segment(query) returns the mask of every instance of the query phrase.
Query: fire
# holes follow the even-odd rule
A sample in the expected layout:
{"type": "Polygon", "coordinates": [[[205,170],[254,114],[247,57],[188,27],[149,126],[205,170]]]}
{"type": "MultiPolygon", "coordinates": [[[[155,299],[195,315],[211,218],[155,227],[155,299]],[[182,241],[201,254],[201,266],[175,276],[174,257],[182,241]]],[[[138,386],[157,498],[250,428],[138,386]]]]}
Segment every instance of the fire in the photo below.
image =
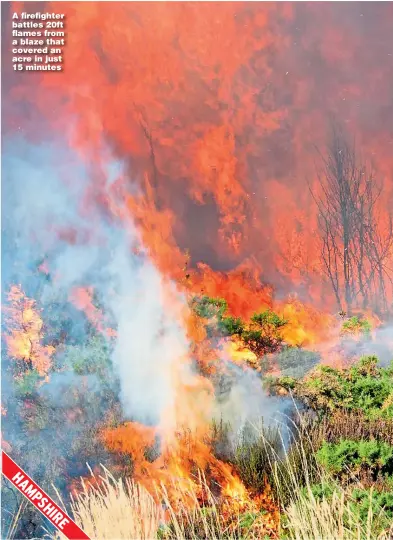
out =
{"type": "Polygon", "coordinates": [[[21,286],[13,285],[7,295],[9,305],[4,308],[8,321],[8,333],[5,337],[9,356],[15,359],[20,360],[36,369],[42,375],[46,375],[50,369],[55,348],[50,345],[42,345],[43,335],[43,321],[36,306],[35,300],[28,298],[22,290],[21,286]]]}
{"type": "Polygon", "coordinates": [[[286,319],[287,323],[283,330],[284,341],[293,346],[318,346],[325,342],[338,337],[339,329],[337,318],[330,314],[316,309],[313,306],[304,304],[294,298],[277,309],[280,315],[286,319]]]}
{"type": "Polygon", "coordinates": [[[241,366],[244,366],[246,363],[254,368],[258,370],[260,369],[258,365],[258,358],[256,354],[251,351],[238,339],[231,339],[230,341],[226,341],[224,345],[224,350],[232,362],[241,366]]]}
{"type": "MultiPolygon", "coordinates": [[[[90,217],[97,208],[105,217],[105,222],[128,230],[135,227],[142,247],[167,282],[184,296],[201,295],[226,299],[229,314],[247,320],[256,312],[271,308],[288,321],[282,332],[285,344],[309,347],[338,362],[331,345],[340,341],[341,320],[332,314],[337,305],[322,262],[317,210],[308,187],[318,185],[313,147],[325,147],[329,116],[337,116],[359,139],[359,151],[372,156],[378,176],[385,180],[384,196],[378,199],[378,238],[388,229],[393,193],[391,175],[393,168],[392,139],[391,74],[385,63],[391,49],[392,7],[364,8],[366,24],[355,24],[363,14],[357,5],[282,3],[82,3],[48,3],[46,10],[66,13],[67,26],[66,67],[62,73],[41,73],[38,80],[11,73],[4,120],[11,131],[23,127],[28,139],[41,142],[36,125],[45,125],[45,133],[54,133],[82,159],[92,180],[78,203],[81,215],[90,217]],[[111,183],[105,172],[113,161],[124,168],[111,183]]],[[[169,376],[177,394],[154,428],[133,422],[103,432],[102,438],[112,451],[129,453],[135,461],[135,477],[153,491],[153,485],[162,482],[170,490],[170,479],[180,479],[194,493],[199,489],[193,478],[193,469],[209,468],[230,508],[253,508],[258,500],[247,492],[234,470],[214,457],[207,432],[215,393],[210,376],[225,368],[220,349],[209,341],[203,320],[185,312],[168,292],[167,315],[181,321],[191,345],[189,353],[174,359],[169,376]],[[159,456],[148,459],[144,451],[159,444],[159,456]],[[185,425],[193,435],[192,440],[182,435],[185,425]]],[[[49,370],[54,348],[42,344],[43,324],[34,301],[26,297],[19,286],[9,292],[11,329],[6,339],[9,355],[32,365],[43,374],[49,370]]],[[[99,332],[116,338],[115,331],[107,327],[104,313],[94,305],[94,291],[90,286],[73,289],[69,297],[99,332]]],[[[258,357],[236,338],[219,343],[229,360],[244,367],[258,368],[258,357]]],[[[73,229],[56,231],[60,241],[85,245],[94,236],[73,229]]],[[[393,289],[387,284],[387,298],[391,304],[393,289]]],[[[47,262],[39,270],[47,274],[47,262]]]]}
{"type": "Polygon", "coordinates": [[[208,499],[204,491],[207,482],[220,486],[221,511],[229,529],[240,514],[250,512],[257,514],[263,509],[266,513],[261,521],[261,529],[266,534],[276,534],[279,521],[279,513],[267,485],[265,491],[258,495],[251,495],[231,466],[214,457],[208,436],[195,436],[186,430],[178,431],[175,439],[168,443],[164,438],[159,446],[160,451],[159,455],[148,459],[148,453],[157,444],[159,433],[157,429],[148,427],[134,422],[111,429],[105,429],[102,433],[102,438],[110,450],[130,454],[133,461],[133,477],[146,487],[159,503],[161,490],[165,489],[174,508],[178,506],[191,508],[199,501],[206,504],[208,499]],[[207,469],[209,477],[205,477],[207,469]]]}
{"type": "MultiPolygon", "coordinates": [[[[307,10],[303,4],[206,4],[201,11],[193,2],[185,4],[154,4],[152,10],[142,4],[81,6],[70,3],[62,5],[68,24],[67,61],[69,68],[60,74],[40,74],[40,84],[33,86],[30,80],[18,77],[8,97],[11,106],[27,101],[38,118],[42,115],[55,131],[69,136],[68,142],[92,168],[95,181],[87,207],[93,200],[118,218],[118,199],[122,199],[121,219],[126,219],[127,210],[136,219],[144,244],[164,272],[178,278],[185,247],[190,250],[193,268],[203,264],[194,286],[216,289],[213,276],[227,273],[234,288],[226,294],[238,297],[239,311],[254,303],[252,287],[232,279],[247,260],[259,283],[267,283],[284,292],[300,291],[302,298],[323,309],[334,309],[335,300],[326,282],[320,258],[317,211],[307,186],[316,180],[314,145],[325,146],[329,115],[334,114],[358,134],[359,148],[371,155],[380,177],[385,179],[386,196],[378,201],[381,231],[386,228],[392,193],[390,175],[393,164],[390,148],[391,135],[390,84],[385,65],[383,43],[389,44],[391,11],[367,12],[367,38],[351,20],[360,19],[355,6],[350,17],[343,6],[319,5],[307,10]],[[125,163],[124,171],[110,188],[102,177],[109,158],[106,140],[114,154],[111,159],[125,163]],[[310,33],[300,31],[299,21],[306,21],[310,33]],[[83,62],[89,64],[89,78],[85,77],[83,62]],[[323,66],[323,74],[315,74],[315,65],[323,66]],[[129,190],[128,178],[138,186],[129,190]],[[75,119],[71,132],[69,118],[75,119]],[[48,110],[57,113],[48,119],[48,110]],[[95,47],[90,46],[93,35],[95,47]]],[[[9,107],[6,119],[11,126],[23,125],[16,106],[9,107]]],[[[273,296],[267,289],[265,301],[273,296]]]]}
{"type": "Polygon", "coordinates": [[[218,297],[227,300],[229,311],[235,317],[249,318],[254,312],[272,307],[273,303],[273,291],[271,287],[261,284],[259,277],[262,271],[261,268],[254,267],[255,261],[250,260],[245,262],[234,270],[226,273],[218,272],[214,272],[208,265],[200,263],[197,269],[191,276],[190,289],[196,294],[206,295],[214,298],[218,297]]]}
{"type": "MultiPolygon", "coordinates": [[[[267,511],[261,527],[265,534],[273,534],[277,531],[279,516],[276,506],[268,490],[262,494],[252,494],[245,486],[231,465],[215,457],[210,425],[214,401],[214,389],[210,379],[209,358],[211,366],[215,362],[214,373],[225,369],[225,363],[228,359],[234,362],[237,351],[239,365],[243,365],[247,357],[256,364],[256,356],[239,343],[232,341],[224,342],[222,346],[229,348],[223,357],[221,346],[217,347],[207,337],[204,320],[198,317],[193,313],[183,309],[182,314],[186,328],[193,344],[190,353],[195,353],[200,360],[201,376],[194,372],[187,381],[183,380],[181,374],[190,361],[189,357],[181,358],[174,364],[172,375],[177,382],[175,404],[165,411],[158,425],[146,426],[137,422],[129,422],[113,428],[104,428],[101,432],[101,437],[108,449],[117,454],[126,454],[131,457],[133,465],[133,477],[145,487],[159,501],[160,490],[164,489],[173,505],[191,508],[199,501],[205,504],[207,500],[204,491],[204,485],[199,474],[205,475],[205,480],[216,492],[219,488],[219,499],[223,514],[229,527],[236,515],[248,512],[259,513],[262,509],[267,511]],[[204,354],[210,350],[211,355],[203,359],[204,354]]],[[[176,305],[170,304],[174,299],[170,294],[167,298],[168,309],[176,311],[176,305]]]]}

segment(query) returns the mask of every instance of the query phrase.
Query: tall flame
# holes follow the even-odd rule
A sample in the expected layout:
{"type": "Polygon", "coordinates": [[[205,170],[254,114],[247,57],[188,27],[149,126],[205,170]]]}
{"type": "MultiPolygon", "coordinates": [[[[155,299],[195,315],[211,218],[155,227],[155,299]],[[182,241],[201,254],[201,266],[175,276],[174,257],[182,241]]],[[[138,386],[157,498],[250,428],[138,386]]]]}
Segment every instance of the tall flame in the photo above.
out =
{"type": "MultiPolygon", "coordinates": [[[[42,117],[56,132],[68,134],[70,143],[95,173],[90,198],[124,219],[129,211],[137,221],[145,244],[162,270],[178,278],[185,247],[190,250],[192,268],[202,262],[196,283],[213,284],[209,270],[237,273],[248,267],[260,283],[269,283],[282,294],[298,291],[300,297],[324,309],[333,309],[336,302],[324,277],[320,256],[317,215],[308,187],[316,179],[314,146],[324,147],[330,115],[340,118],[357,137],[360,151],[373,160],[379,177],[385,180],[385,195],[379,202],[379,222],[382,233],[386,226],[393,193],[390,178],[393,167],[391,148],[393,117],[391,102],[391,5],[381,5],[374,11],[367,5],[264,3],[211,3],[202,5],[191,2],[180,4],[93,4],[49,3],[47,8],[65,12],[67,23],[66,67],[62,73],[44,73],[32,79],[11,73],[6,122],[10,127],[23,125],[28,136],[37,137],[18,113],[20,103],[30,104],[31,118],[42,117]],[[108,155],[107,144],[125,170],[109,186],[105,179],[108,155]],[[140,186],[138,191],[130,190],[129,177],[140,186]],[[122,212],[112,202],[121,199],[122,212]]],[[[255,289],[244,282],[235,297],[243,304],[254,304],[255,289]]]]}

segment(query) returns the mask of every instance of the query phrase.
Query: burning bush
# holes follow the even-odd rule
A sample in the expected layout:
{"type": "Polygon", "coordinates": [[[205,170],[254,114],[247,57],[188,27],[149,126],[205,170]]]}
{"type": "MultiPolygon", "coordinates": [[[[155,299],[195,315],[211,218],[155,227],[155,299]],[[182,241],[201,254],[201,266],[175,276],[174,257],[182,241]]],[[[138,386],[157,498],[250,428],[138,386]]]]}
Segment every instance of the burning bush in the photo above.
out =
{"type": "Polygon", "coordinates": [[[248,349],[258,357],[264,354],[275,352],[280,348],[283,342],[281,331],[288,321],[281,317],[273,311],[269,310],[253,314],[247,323],[241,319],[226,315],[228,306],[225,300],[218,298],[210,298],[205,296],[201,298],[195,297],[192,302],[193,309],[197,315],[210,321],[207,325],[210,333],[238,338],[246,349],[248,349]]]}
{"type": "Polygon", "coordinates": [[[55,350],[52,345],[42,345],[43,337],[43,321],[37,309],[35,300],[28,298],[22,290],[20,286],[12,286],[8,294],[8,304],[5,310],[7,318],[7,329],[6,340],[9,357],[14,359],[17,364],[16,368],[19,374],[22,374],[29,369],[33,369],[42,376],[46,375],[51,367],[52,359],[55,350]]]}

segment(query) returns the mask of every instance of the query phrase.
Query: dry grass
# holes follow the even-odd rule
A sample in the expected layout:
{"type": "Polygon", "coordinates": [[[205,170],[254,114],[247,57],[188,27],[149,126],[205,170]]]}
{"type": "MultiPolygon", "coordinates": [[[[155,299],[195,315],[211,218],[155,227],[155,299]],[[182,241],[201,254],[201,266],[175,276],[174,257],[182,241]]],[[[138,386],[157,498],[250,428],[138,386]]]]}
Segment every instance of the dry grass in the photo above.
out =
{"type": "MultiPolygon", "coordinates": [[[[180,497],[176,509],[174,508],[167,491],[165,487],[162,487],[162,492],[163,500],[168,512],[169,522],[162,530],[162,537],[166,540],[182,540],[186,538],[190,540],[208,539],[217,540],[223,538],[237,538],[226,524],[214,498],[204,479],[201,476],[201,481],[205,494],[205,507],[202,507],[195,494],[188,498],[187,505],[182,502],[183,498],[180,497]]],[[[179,485],[178,491],[180,496],[182,488],[179,485]]],[[[252,536],[249,538],[257,538],[252,536]]]]}
{"type": "Polygon", "coordinates": [[[393,445],[393,423],[391,419],[375,418],[367,418],[361,412],[351,411],[338,411],[330,417],[327,417],[316,423],[313,418],[303,414],[301,420],[303,431],[307,432],[315,447],[319,447],[322,441],[331,442],[337,442],[341,439],[364,440],[378,440],[393,445]]]}
{"type": "Polygon", "coordinates": [[[276,514],[271,514],[267,511],[258,511],[256,507],[251,508],[241,500],[227,500],[214,496],[208,485],[205,476],[200,471],[197,483],[203,492],[203,505],[194,493],[190,499],[190,493],[182,493],[182,488],[174,483],[171,487],[171,492],[175,487],[180,496],[175,508],[164,486],[162,486],[160,491],[162,499],[167,509],[168,523],[160,530],[160,538],[167,540],[203,540],[207,539],[218,540],[222,539],[231,540],[239,539],[256,540],[271,538],[277,538],[278,524],[276,520],[276,514]]]}
{"type": "MultiPolygon", "coordinates": [[[[77,524],[91,539],[98,540],[150,540],[156,538],[160,520],[160,510],[149,493],[143,487],[128,479],[124,482],[116,479],[104,468],[104,473],[99,484],[92,485],[82,482],[83,489],[71,502],[72,517],[77,524]]],[[[58,534],[52,538],[64,539],[64,535],[58,534]]]]}
{"type": "MultiPolygon", "coordinates": [[[[114,479],[106,470],[101,486],[87,487],[75,498],[72,504],[73,517],[77,523],[92,539],[113,540],[121,539],[134,540],[147,540],[160,538],[167,540],[198,540],[205,539],[218,540],[223,539],[234,540],[239,538],[253,540],[263,538],[258,520],[245,527],[240,515],[233,517],[230,526],[220,511],[220,507],[208,488],[203,478],[201,478],[205,493],[205,507],[201,506],[195,495],[190,502],[190,493],[186,493],[188,497],[187,506],[181,503],[181,486],[178,487],[179,503],[175,509],[172,505],[167,491],[163,486],[160,491],[169,519],[168,524],[160,527],[160,512],[153,499],[144,489],[132,482],[123,483],[114,479]]],[[[309,485],[302,489],[288,463],[289,470],[286,476],[296,488],[293,492],[293,499],[283,511],[285,527],[282,528],[281,535],[289,540],[387,540],[392,539],[393,529],[375,534],[375,525],[379,516],[373,515],[371,509],[366,523],[354,512],[347,495],[340,489],[328,500],[315,498],[309,485]]],[[[53,538],[64,538],[58,535],[53,538]]],[[[275,479],[280,482],[278,475],[275,479]]]]}
{"type": "MultiPolygon", "coordinates": [[[[216,540],[225,539],[229,540],[242,539],[256,540],[262,538],[261,531],[264,525],[257,516],[245,525],[242,514],[232,515],[230,520],[221,512],[221,507],[209,488],[202,472],[198,480],[204,493],[204,504],[202,505],[193,491],[186,491],[183,485],[171,484],[171,492],[176,491],[177,502],[175,507],[165,486],[157,486],[157,492],[166,511],[167,522],[164,526],[163,511],[146,490],[132,481],[128,481],[124,484],[121,480],[117,481],[105,468],[100,485],[83,485],[83,490],[73,498],[71,509],[73,519],[88,536],[95,540],[116,540],[120,539],[135,540],[154,540],[158,538],[165,540],[199,540],[203,539],[216,540]]],[[[48,536],[53,540],[66,540],[60,532],[48,536]]]]}
{"type": "Polygon", "coordinates": [[[331,499],[316,500],[309,488],[304,492],[298,492],[293,501],[284,512],[287,522],[286,533],[289,540],[314,540],[318,539],[335,540],[370,540],[375,539],[388,540],[393,537],[393,526],[388,530],[379,533],[375,533],[375,523],[380,517],[373,514],[371,503],[367,522],[361,521],[358,514],[354,512],[350,500],[345,495],[344,491],[334,493],[331,499]]]}

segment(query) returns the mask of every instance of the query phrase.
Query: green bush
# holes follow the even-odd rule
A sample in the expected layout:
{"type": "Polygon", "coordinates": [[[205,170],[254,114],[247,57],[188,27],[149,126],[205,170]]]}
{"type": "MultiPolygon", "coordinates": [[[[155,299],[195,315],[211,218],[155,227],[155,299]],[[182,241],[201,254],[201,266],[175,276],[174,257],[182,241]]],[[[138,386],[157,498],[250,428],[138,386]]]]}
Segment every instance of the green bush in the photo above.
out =
{"type": "Polygon", "coordinates": [[[328,443],[325,441],[317,453],[317,458],[320,464],[335,476],[340,477],[348,473],[357,474],[361,472],[366,472],[376,480],[379,474],[386,475],[393,475],[393,446],[384,442],[368,440],[359,441],[347,440],[343,439],[338,443],[328,443]]]}
{"type": "Polygon", "coordinates": [[[343,322],[341,334],[346,335],[360,335],[365,337],[369,337],[371,330],[371,326],[370,322],[366,319],[362,319],[358,316],[354,316],[343,322]]]}
{"type": "Polygon", "coordinates": [[[311,408],[318,414],[332,414],[339,411],[357,411],[369,418],[393,418],[393,376],[392,365],[388,368],[377,368],[378,359],[374,356],[368,356],[360,359],[353,367],[341,370],[325,366],[319,366],[305,377],[298,380],[294,378],[273,379],[270,385],[273,390],[279,387],[286,389],[292,388],[296,397],[311,408]]]}
{"type": "Polygon", "coordinates": [[[351,492],[351,498],[353,501],[351,505],[354,512],[359,514],[363,521],[367,520],[370,508],[371,505],[373,510],[373,515],[384,514],[383,516],[386,521],[386,527],[393,522],[393,491],[387,492],[380,492],[369,489],[368,490],[356,488],[351,492]]]}
{"type": "Polygon", "coordinates": [[[38,384],[42,379],[37,371],[33,369],[30,369],[20,376],[14,379],[16,397],[21,398],[27,397],[35,394],[37,390],[38,384]]]}
{"type": "Polygon", "coordinates": [[[347,489],[343,491],[340,486],[331,482],[327,482],[323,484],[317,484],[311,485],[309,489],[305,487],[302,491],[305,497],[313,496],[316,500],[320,500],[324,499],[330,501],[335,493],[340,496],[343,495],[348,504],[351,516],[345,515],[346,525],[350,528],[349,518],[353,520],[354,516],[358,516],[360,523],[364,524],[364,529],[367,529],[366,525],[372,516],[372,528],[376,538],[383,531],[388,530],[392,523],[393,517],[393,491],[388,491],[382,492],[371,488],[367,489],[357,488],[347,489]]]}
{"type": "Polygon", "coordinates": [[[359,378],[368,376],[377,377],[382,373],[378,367],[378,359],[375,355],[370,355],[361,357],[355,365],[350,368],[349,373],[349,379],[355,381],[359,378]]]}
{"type": "Polygon", "coordinates": [[[302,488],[302,494],[307,495],[309,489],[315,499],[320,500],[324,499],[329,500],[333,495],[336,492],[340,489],[338,485],[328,481],[321,483],[317,484],[313,484],[310,486],[302,488]]]}
{"type": "Polygon", "coordinates": [[[218,323],[218,328],[222,334],[230,336],[235,335],[239,335],[239,336],[243,333],[244,329],[244,322],[240,318],[236,318],[228,316],[229,317],[223,317],[218,323]]]}
{"type": "Polygon", "coordinates": [[[287,321],[268,309],[267,311],[256,313],[251,317],[251,321],[248,326],[243,331],[240,336],[246,347],[252,351],[258,356],[265,354],[274,352],[278,350],[283,342],[283,338],[280,331],[287,323],[287,321]]]}

